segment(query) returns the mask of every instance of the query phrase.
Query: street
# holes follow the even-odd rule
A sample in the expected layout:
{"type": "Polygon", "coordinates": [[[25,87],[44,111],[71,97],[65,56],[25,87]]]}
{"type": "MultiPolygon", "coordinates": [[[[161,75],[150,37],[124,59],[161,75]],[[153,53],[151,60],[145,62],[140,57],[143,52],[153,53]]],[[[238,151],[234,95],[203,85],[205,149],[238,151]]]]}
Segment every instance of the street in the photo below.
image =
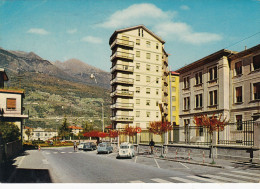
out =
{"type": "Polygon", "coordinates": [[[227,169],[170,161],[163,160],[152,158],[148,158],[145,156],[136,156],[132,159],[116,159],[116,153],[108,154],[97,154],[96,151],[80,151],[74,152],[72,147],[64,147],[62,148],[44,148],[40,151],[36,150],[27,150],[23,156],[17,157],[14,165],[18,166],[15,171],[11,176],[7,182],[12,183],[29,183],[33,182],[38,183],[259,183],[260,179],[260,169],[246,169],[242,167],[238,168],[231,167],[227,169]]]}

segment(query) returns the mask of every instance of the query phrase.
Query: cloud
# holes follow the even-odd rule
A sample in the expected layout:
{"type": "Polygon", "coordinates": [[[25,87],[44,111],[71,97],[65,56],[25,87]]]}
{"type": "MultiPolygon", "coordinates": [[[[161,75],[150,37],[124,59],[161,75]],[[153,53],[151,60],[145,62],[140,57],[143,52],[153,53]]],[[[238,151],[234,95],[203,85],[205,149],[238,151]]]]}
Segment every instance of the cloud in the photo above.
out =
{"type": "Polygon", "coordinates": [[[44,29],[40,28],[32,28],[28,30],[27,33],[29,33],[41,35],[46,35],[50,33],[44,29]]]}
{"type": "MultiPolygon", "coordinates": [[[[206,32],[205,31],[201,32],[197,32],[193,31],[192,27],[186,23],[182,22],[178,22],[174,16],[178,13],[175,11],[164,11],[152,4],[147,3],[143,4],[136,4],[132,5],[125,9],[117,11],[110,16],[107,21],[95,26],[99,27],[118,30],[124,27],[128,27],[143,24],[149,27],[153,31],[160,36],[164,37],[166,41],[169,40],[179,41],[187,43],[196,45],[208,43],[218,41],[222,39],[222,36],[218,34],[206,32]]],[[[179,7],[184,10],[189,10],[190,8],[185,5],[179,7]]]]}
{"type": "Polygon", "coordinates": [[[87,37],[83,37],[81,40],[81,41],[91,43],[98,44],[102,43],[102,39],[97,37],[91,36],[85,36],[87,37]]]}
{"type": "Polygon", "coordinates": [[[180,8],[180,9],[185,10],[190,10],[190,7],[186,5],[182,5],[180,8]]]}
{"type": "Polygon", "coordinates": [[[76,33],[77,31],[76,27],[75,29],[73,29],[67,30],[67,33],[72,34],[76,33]]]}
{"type": "Polygon", "coordinates": [[[166,20],[170,20],[175,14],[175,12],[164,12],[160,9],[155,6],[156,5],[150,4],[145,3],[143,4],[135,4],[125,9],[117,11],[113,14],[111,15],[107,21],[97,25],[97,26],[105,28],[110,28],[117,29],[117,28],[129,26],[134,25],[138,25],[141,23],[145,23],[146,25],[150,25],[154,23],[154,22],[158,22],[166,20]]]}

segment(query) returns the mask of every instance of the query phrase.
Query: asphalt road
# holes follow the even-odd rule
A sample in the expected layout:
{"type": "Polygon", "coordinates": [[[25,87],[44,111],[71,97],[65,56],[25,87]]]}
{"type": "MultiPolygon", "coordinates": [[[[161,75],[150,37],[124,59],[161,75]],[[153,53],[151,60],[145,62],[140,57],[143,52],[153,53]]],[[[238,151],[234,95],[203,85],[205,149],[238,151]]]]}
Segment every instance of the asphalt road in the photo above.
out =
{"type": "Polygon", "coordinates": [[[231,170],[225,170],[217,168],[189,164],[162,160],[137,156],[132,159],[116,159],[116,153],[110,154],[97,154],[96,151],[80,151],[74,152],[71,146],[64,148],[47,148],[40,150],[42,151],[32,150],[26,151],[25,156],[18,157],[15,164],[17,169],[8,182],[28,183],[32,182],[45,183],[168,183],[191,183],[195,182],[202,183],[226,183],[233,182],[237,183],[250,182],[258,183],[260,180],[260,171],[253,170],[253,172],[230,169],[231,170]]]}

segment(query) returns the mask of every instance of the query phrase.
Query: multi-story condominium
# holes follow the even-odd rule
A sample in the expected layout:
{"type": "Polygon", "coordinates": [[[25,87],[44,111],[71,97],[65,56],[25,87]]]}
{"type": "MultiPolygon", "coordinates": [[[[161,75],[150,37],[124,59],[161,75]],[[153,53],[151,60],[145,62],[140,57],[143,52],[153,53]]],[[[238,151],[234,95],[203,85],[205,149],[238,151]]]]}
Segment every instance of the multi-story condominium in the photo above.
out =
{"type": "MultiPolygon", "coordinates": [[[[168,86],[169,95],[168,96],[168,113],[167,120],[173,124],[175,126],[179,125],[179,73],[172,71],[169,72],[168,81],[169,85],[168,86]]],[[[178,137],[179,135],[177,130],[173,130],[169,133],[171,133],[169,136],[169,141],[174,142],[174,141],[178,141],[178,137]]]]}
{"type": "MultiPolygon", "coordinates": [[[[233,55],[229,57],[230,61],[230,83],[231,85],[229,93],[230,93],[230,110],[231,108],[230,121],[233,122],[240,122],[250,120],[257,120],[260,116],[260,45],[256,46],[233,55]]],[[[238,130],[243,130],[242,124],[237,124],[238,130]]]]}
{"type": "Polygon", "coordinates": [[[149,126],[149,122],[165,120],[168,113],[168,101],[167,97],[168,93],[167,83],[168,69],[168,55],[164,50],[164,41],[159,37],[142,25],[137,26],[124,29],[116,30],[112,35],[109,42],[112,52],[111,59],[112,65],[111,70],[112,78],[111,82],[112,90],[111,95],[112,99],[112,103],[111,107],[112,111],[112,127],[118,129],[123,128],[127,125],[137,127],[141,127],[143,131],[149,126]]]}
{"type": "MultiPolygon", "coordinates": [[[[230,73],[228,57],[236,53],[229,50],[223,49],[205,57],[186,66],[176,71],[180,73],[180,103],[179,101],[180,107],[180,122],[180,126],[184,126],[185,129],[195,125],[193,121],[194,115],[206,114],[211,117],[214,113],[218,117],[221,113],[223,117],[229,119],[230,115],[229,113],[230,107],[230,90],[229,75],[230,73]]],[[[193,130],[189,132],[195,132],[190,134],[191,137],[187,135],[181,135],[184,137],[189,137],[184,139],[180,138],[181,141],[193,140],[199,142],[204,140],[203,132],[203,128],[199,128],[199,130],[193,130]]]]}
{"type": "Polygon", "coordinates": [[[5,88],[4,83],[6,81],[8,81],[8,77],[4,69],[0,69],[0,120],[6,122],[12,122],[17,125],[21,132],[21,137],[23,132],[22,133],[23,127],[22,128],[23,120],[23,119],[27,119],[29,115],[24,115],[23,100],[25,96],[23,90],[20,90],[5,88]]]}

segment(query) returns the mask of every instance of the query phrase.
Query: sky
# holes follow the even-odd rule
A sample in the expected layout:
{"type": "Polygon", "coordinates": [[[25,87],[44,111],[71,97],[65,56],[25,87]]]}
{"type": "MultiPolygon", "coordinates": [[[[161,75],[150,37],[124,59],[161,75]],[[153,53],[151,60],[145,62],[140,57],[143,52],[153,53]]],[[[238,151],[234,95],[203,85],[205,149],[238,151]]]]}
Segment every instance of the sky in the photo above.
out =
{"type": "Polygon", "coordinates": [[[111,65],[110,58],[111,52],[109,44],[109,39],[115,30],[142,24],[159,36],[165,41],[165,51],[170,54],[169,59],[169,65],[171,70],[175,70],[202,58],[219,50],[224,49],[239,51],[255,46],[260,43],[260,0],[148,0],[144,1],[140,0],[5,0],[0,0],[0,47],[9,50],[16,50],[28,52],[34,52],[43,58],[52,61],[65,61],[69,59],[74,58],[81,60],[86,63],[109,72],[111,65]]]}

